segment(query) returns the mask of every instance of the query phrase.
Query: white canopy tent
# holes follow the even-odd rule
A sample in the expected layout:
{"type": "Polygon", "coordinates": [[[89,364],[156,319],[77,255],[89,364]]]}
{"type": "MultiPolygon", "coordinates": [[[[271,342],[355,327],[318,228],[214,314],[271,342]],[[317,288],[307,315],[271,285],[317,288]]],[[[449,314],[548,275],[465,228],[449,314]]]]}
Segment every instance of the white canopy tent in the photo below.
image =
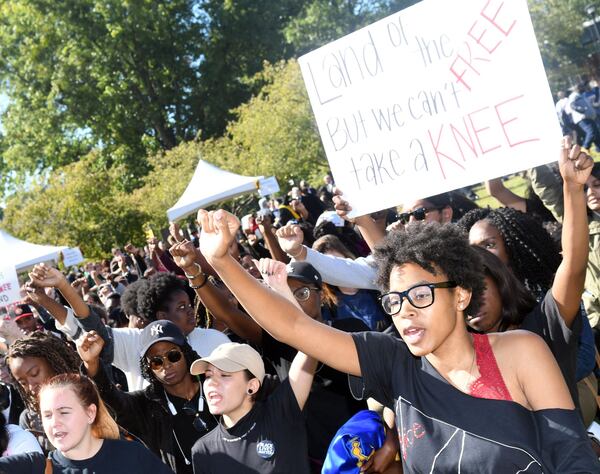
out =
{"type": "Polygon", "coordinates": [[[233,198],[245,193],[257,191],[257,183],[265,177],[261,176],[250,177],[228,172],[200,159],[193,176],[186,189],[175,205],[167,211],[169,221],[174,221],[190,214],[201,208],[220,201],[233,198]]]}
{"type": "Polygon", "coordinates": [[[52,260],[57,261],[60,252],[69,248],[65,246],[52,246],[33,244],[16,238],[11,235],[2,229],[0,229],[0,261],[3,266],[8,265],[14,265],[17,270],[22,270],[41,262],[52,260]]]}

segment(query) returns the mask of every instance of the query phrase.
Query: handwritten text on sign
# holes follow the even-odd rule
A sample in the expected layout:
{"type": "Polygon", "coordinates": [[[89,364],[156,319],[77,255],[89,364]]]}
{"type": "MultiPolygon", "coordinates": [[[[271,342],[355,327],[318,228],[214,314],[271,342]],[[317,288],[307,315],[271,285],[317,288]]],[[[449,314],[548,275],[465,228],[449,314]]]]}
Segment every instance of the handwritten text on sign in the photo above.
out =
{"type": "Polygon", "coordinates": [[[353,215],[360,215],[479,182],[556,160],[559,148],[560,130],[525,0],[426,0],[299,58],[300,64],[326,153],[337,184],[353,207],[353,215]]]}
{"type": "Polygon", "coordinates": [[[21,298],[18,278],[17,273],[14,267],[0,267],[0,307],[4,307],[19,301],[21,298]]]}

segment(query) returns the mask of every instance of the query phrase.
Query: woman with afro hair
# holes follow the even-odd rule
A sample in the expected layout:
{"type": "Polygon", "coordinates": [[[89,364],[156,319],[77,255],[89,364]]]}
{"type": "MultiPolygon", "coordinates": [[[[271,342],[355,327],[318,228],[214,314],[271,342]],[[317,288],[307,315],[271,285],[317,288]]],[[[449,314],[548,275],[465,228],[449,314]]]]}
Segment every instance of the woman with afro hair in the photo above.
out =
{"type": "MultiPolygon", "coordinates": [[[[453,224],[415,223],[402,232],[391,232],[375,251],[384,310],[390,315],[403,340],[386,334],[371,332],[348,334],[315,321],[282,297],[255,281],[227,252],[240,222],[224,210],[209,212],[200,209],[197,217],[201,225],[200,250],[251,316],[275,338],[340,371],[362,377],[362,393],[395,410],[404,472],[456,472],[471,473],[524,472],[596,472],[600,469],[561,373],[547,346],[537,335],[523,331],[478,335],[467,331],[466,316],[477,312],[484,288],[481,260],[462,232],[453,224]]],[[[260,272],[271,273],[268,263],[260,262],[260,272]]]]}

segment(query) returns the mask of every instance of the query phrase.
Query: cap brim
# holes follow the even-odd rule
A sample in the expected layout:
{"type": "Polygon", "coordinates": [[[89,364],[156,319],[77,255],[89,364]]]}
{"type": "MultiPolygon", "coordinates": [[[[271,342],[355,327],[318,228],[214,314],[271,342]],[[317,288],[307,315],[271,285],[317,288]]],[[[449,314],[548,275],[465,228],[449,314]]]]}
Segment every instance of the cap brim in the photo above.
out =
{"type": "Polygon", "coordinates": [[[199,359],[193,362],[190,368],[190,373],[193,375],[197,375],[204,374],[209,367],[209,365],[213,365],[220,370],[226,372],[238,372],[248,369],[244,366],[229,359],[216,357],[213,358],[209,357],[205,358],[199,359]]]}
{"type": "Polygon", "coordinates": [[[18,321],[19,320],[27,317],[34,316],[34,314],[32,313],[24,313],[19,315],[14,318],[14,321],[18,321]]]}
{"type": "Polygon", "coordinates": [[[292,273],[288,273],[287,276],[289,278],[295,279],[300,281],[306,284],[315,286],[320,290],[322,289],[322,285],[318,281],[312,280],[308,278],[303,275],[300,275],[292,273]]]}
{"type": "Polygon", "coordinates": [[[163,338],[158,338],[154,340],[150,343],[143,347],[141,351],[140,352],[140,357],[144,357],[151,346],[158,342],[164,341],[166,342],[170,342],[180,347],[182,347],[182,341],[177,339],[173,337],[165,337],[163,338]]]}

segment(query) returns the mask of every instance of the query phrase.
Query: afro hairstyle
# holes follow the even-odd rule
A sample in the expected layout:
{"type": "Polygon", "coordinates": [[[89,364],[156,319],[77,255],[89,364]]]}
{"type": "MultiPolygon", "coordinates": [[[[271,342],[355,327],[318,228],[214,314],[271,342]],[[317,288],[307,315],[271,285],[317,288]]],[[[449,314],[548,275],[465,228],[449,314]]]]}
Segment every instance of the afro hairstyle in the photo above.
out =
{"type": "Polygon", "coordinates": [[[407,226],[405,230],[398,230],[390,232],[383,241],[374,251],[374,257],[378,267],[377,285],[385,291],[389,291],[390,274],[394,268],[408,263],[412,263],[435,275],[443,274],[463,288],[472,292],[471,300],[465,311],[466,314],[475,314],[479,308],[485,287],[483,265],[481,258],[469,244],[466,234],[455,225],[450,223],[441,225],[437,223],[418,222],[407,226]]]}

